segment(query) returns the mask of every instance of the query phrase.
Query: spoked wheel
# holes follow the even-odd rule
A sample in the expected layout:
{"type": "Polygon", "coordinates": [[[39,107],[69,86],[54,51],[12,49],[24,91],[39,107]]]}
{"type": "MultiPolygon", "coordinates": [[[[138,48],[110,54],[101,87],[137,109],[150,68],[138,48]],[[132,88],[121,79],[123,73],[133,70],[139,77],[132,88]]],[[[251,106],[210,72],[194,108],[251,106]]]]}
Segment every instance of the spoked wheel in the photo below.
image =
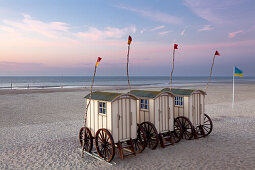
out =
{"type": "Polygon", "coordinates": [[[197,135],[198,139],[199,138],[205,137],[205,132],[203,128],[203,125],[200,125],[195,128],[197,135]]]}
{"type": "Polygon", "coordinates": [[[174,129],[173,134],[174,142],[177,143],[183,138],[183,131],[180,123],[175,118],[174,121],[174,129]]]}
{"type": "Polygon", "coordinates": [[[146,145],[146,138],[145,131],[142,126],[138,125],[137,134],[137,139],[134,140],[134,143],[136,152],[140,153],[145,149],[146,145]]]}
{"type": "Polygon", "coordinates": [[[84,148],[84,150],[88,152],[91,152],[93,145],[93,141],[92,136],[90,130],[86,127],[84,128],[83,126],[80,130],[79,135],[79,140],[82,148],[83,146],[84,148]]]}
{"type": "Polygon", "coordinates": [[[191,140],[193,136],[194,129],[192,124],[189,119],[183,116],[179,116],[181,117],[177,117],[176,120],[180,123],[183,133],[183,138],[187,140],[191,140]]]}
{"type": "Polygon", "coordinates": [[[96,134],[95,139],[95,143],[97,152],[100,157],[106,161],[109,162],[114,158],[115,154],[115,150],[114,141],[112,136],[108,130],[104,129],[99,129],[96,134]]]}
{"type": "Polygon", "coordinates": [[[213,128],[213,124],[211,118],[206,114],[204,114],[204,125],[202,126],[204,130],[205,134],[205,136],[207,136],[211,133],[213,128]]]}
{"type": "Polygon", "coordinates": [[[157,130],[156,129],[154,125],[150,122],[144,122],[140,124],[143,128],[145,132],[146,136],[146,138],[147,146],[151,149],[155,149],[157,147],[159,139],[157,130]]]}

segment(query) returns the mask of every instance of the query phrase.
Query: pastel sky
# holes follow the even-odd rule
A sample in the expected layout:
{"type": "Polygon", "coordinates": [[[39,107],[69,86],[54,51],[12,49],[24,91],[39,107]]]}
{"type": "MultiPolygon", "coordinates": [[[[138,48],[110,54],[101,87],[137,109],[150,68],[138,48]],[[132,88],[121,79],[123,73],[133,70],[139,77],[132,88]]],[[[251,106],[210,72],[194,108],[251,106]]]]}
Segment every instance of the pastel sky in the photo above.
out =
{"type": "Polygon", "coordinates": [[[94,65],[98,56],[103,58],[98,69],[98,75],[125,75],[126,64],[127,42],[128,34],[133,38],[130,54],[130,75],[169,75],[173,47],[173,43],[179,43],[179,48],[176,52],[174,75],[209,75],[213,55],[216,49],[222,55],[216,57],[213,75],[218,76],[231,76],[234,63],[249,76],[253,76],[255,72],[255,0],[150,0],[125,0],[121,1],[107,0],[77,0],[73,1],[67,0],[5,0],[0,0],[0,75],[92,75],[94,65]]]}

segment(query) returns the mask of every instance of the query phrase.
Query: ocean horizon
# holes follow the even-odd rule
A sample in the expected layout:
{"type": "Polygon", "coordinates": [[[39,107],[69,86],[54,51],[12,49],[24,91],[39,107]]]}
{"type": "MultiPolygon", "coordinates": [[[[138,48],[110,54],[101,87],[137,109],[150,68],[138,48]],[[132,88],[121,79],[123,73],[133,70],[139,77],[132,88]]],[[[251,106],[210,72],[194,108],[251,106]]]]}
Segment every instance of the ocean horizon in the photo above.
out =
{"type": "MultiPolygon", "coordinates": [[[[0,89],[32,89],[55,88],[73,88],[86,87],[91,86],[92,76],[0,76],[0,89]]],[[[169,85],[170,80],[170,76],[130,76],[130,81],[132,86],[150,86],[163,87],[169,85]]],[[[202,85],[206,84],[208,80],[208,76],[173,76],[173,86],[183,86],[202,85]]],[[[95,86],[127,86],[127,80],[126,76],[95,76],[95,86]]],[[[233,77],[229,76],[215,76],[211,78],[210,83],[232,83],[233,77]]],[[[235,77],[236,83],[248,83],[255,82],[255,77],[235,77]]]]}

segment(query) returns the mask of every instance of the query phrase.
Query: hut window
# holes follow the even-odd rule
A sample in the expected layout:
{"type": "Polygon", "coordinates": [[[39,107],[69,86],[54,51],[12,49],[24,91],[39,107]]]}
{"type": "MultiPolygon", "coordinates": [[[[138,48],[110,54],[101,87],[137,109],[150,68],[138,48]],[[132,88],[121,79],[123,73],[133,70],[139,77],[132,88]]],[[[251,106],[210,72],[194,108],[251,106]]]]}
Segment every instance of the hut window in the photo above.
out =
{"type": "Polygon", "coordinates": [[[106,114],[106,102],[99,102],[99,113],[104,114],[106,114]]]}
{"type": "Polygon", "coordinates": [[[183,97],[178,96],[176,97],[175,98],[175,105],[179,106],[183,106],[183,97]]]}
{"type": "Polygon", "coordinates": [[[145,109],[148,110],[149,108],[149,100],[147,99],[141,99],[140,102],[140,107],[141,109],[145,109]]]}

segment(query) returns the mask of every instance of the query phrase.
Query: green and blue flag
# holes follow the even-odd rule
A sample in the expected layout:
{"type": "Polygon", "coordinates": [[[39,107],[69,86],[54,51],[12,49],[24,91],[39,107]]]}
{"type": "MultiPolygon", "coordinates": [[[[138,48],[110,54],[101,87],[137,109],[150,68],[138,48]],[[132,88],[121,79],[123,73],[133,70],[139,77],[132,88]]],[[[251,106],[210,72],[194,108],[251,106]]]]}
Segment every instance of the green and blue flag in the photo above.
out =
{"type": "Polygon", "coordinates": [[[234,75],[235,76],[243,77],[243,71],[241,70],[235,66],[235,70],[234,75]]]}

